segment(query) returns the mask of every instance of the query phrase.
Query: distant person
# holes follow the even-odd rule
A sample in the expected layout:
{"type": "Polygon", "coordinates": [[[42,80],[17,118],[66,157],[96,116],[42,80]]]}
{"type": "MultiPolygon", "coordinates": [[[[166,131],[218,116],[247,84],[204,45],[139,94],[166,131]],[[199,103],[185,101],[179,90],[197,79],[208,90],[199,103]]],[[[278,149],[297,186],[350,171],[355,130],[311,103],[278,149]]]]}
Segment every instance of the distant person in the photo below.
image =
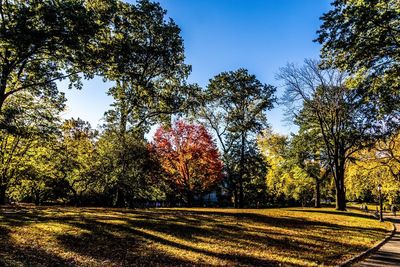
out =
{"type": "Polygon", "coordinates": [[[365,212],[368,213],[368,207],[369,206],[365,205],[365,212]]]}
{"type": "Polygon", "coordinates": [[[391,211],[393,214],[393,216],[396,216],[397,207],[394,205],[391,206],[391,211]]]}
{"type": "Polygon", "coordinates": [[[374,217],[379,218],[380,217],[378,207],[376,207],[376,210],[374,214],[374,217]]]}

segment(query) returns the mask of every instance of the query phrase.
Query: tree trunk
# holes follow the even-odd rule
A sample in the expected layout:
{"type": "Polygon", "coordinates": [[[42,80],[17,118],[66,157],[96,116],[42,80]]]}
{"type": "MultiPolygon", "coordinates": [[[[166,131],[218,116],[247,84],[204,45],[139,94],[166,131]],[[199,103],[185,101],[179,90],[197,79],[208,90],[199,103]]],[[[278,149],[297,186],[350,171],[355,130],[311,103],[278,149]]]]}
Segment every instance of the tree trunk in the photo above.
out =
{"type": "Polygon", "coordinates": [[[35,192],[35,201],[34,201],[36,206],[39,206],[40,204],[40,193],[39,192],[35,192]]]}
{"type": "Polygon", "coordinates": [[[336,176],[336,210],[345,211],[346,209],[346,199],[344,181],[344,168],[341,168],[340,165],[337,169],[336,176]]]}
{"type": "Polygon", "coordinates": [[[5,205],[6,203],[6,187],[5,185],[1,185],[0,188],[0,205],[5,205]]]}
{"type": "Polygon", "coordinates": [[[124,194],[123,190],[119,188],[117,190],[117,195],[115,205],[117,207],[125,207],[126,203],[125,204],[124,194]]]}
{"type": "Polygon", "coordinates": [[[79,200],[78,195],[75,189],[73,190],[74,200],[74,204],[76,207],[79,206],[79,200]]]}
{"type": "Polygon", "coordinates": [[[241,177],[239,185],[239,208],[243,208],[244,206],[244,202],[243,204],[244,200],[243,187],[243,182],[241,177]]]}
{"type": "Polygon", "coordinates": [[[1,96],[0,97],[0,114],[2,114],[2,110],[5,100],[5,98],[1,96]]]}
{"type": "Polygon", "coordinates": [[[6,99],[6,96],[7,80],[6,76],[7,77],[9,73],[7,73],[3,65],[3,71],[1,75],[0,86],[0,114],[2,114],[3,108],[4,103],[6,99]]]}
{"type": "Polygon", "coordinates": [[[319,208],[321,207],[321,203],[320,198],[321,198],[320,187],[320,180],[318,179],[316,179],[315,198],[315,208],[319,208]]]}
{"type": "Polygon", "coordinates": [[[244,206],[244,202],[243,204],[244,199],[243,188],[243,184],[244,166],[244,159],[245,141],[245,137],[244,133],[242,133],[241,147],[240,164],[239,183],[239,208],[243,208],[244,206]]]}
{"type": "Polygon", "coordinates": [[[236,184],[235,184],[233,192],[234,194],[234,208],[238,208],[239,207],[238,204],[238,195],[237,188],[236,184]]]}
{"type": "Polygon", "coordinates": [[[190,191],[191,190],[187,190],[186,194],[187,200],[187,205],[188,207],[192,207],[192,195],[190,191]]]}
{"type": "Polygon", "coordinates": [[[346,200],[344,192],[339,192],[341,191],[337,190],[336,195],[336,210],[345,211],[346,211],[346,200]]]}

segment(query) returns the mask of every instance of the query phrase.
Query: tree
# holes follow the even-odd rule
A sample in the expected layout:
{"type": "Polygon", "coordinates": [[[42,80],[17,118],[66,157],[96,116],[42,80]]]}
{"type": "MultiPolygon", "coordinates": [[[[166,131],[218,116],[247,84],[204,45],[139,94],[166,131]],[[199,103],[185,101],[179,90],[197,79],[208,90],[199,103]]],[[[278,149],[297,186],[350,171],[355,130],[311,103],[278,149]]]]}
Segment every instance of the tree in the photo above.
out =
{"type": "Polygon", "coordinates": [[[388,198],[391,203],[395,203],[400,195],[400,135],[396,132],[385,140],[381,140],[375,143],[373,147],[369,149],[364,149],[355,154],[354,157],[356,160],[352,161],[347,170],[347,178],[346,182],[349,188],[348,195],[354,199],[363,200],[362,198],[372,193],[376,196],[378,195],[377,188],[379,184],[381,184],[383,194],[388,198]]]}
{"type": "MultiPolygon", "coordinates": [[[[260,207],[268,205],[267,193],[267,187],[265,181],[265,177],[267,173],[267,168],[260,150],[257,145],[252,145],[247,148],[245,153],[245,157],[243,173],[244,173],[243,186],[243,194],[245,198],[246,205],[250,207],[260,207]]],[[[234,169],[234,173],[238,171],[234,169]]]]}
{"type": "Polygon", "coordinates": [[[346,75],[333,69],[320,69],[318,61],[306,60],[303,67],[297,67],[292,64],[282,68],[278,77],[284,81],[286,87],[285,100],[289,106],[297,124],[304,130],[312,131],[321,136],[328,165],[335,182],[336,194],[336,209],[341,210],[346,210],[346,202],[344,177],[346,164],[355,152],[371,144],[378,138],[386,134],[386,130],[377,114],[378,110],[374,105],[355,90],[348,89],[344,83],[346,75]]]}
{"type": "Polygon", "coordinates": [[[268,172],[265,178],[268,190],[270,195],[273,199],[274,202],[277,202],[285,197],[285,186],[288,184],[286,180],[287,180],[288,176],[286,176],[289,172],[291,168],[290,164],[291,162],[287,158],[289,147],[289,141],[287,137],[283,135],[273,133],[270,129],[264,130],[257,140],[258,145],[260,148],[266,164],[268,167],[268,172]]]}
{"type": "Polygon", "coordinates": [[[315,187],[314,192],[315,208],[321,208],[321,189],[322,185],[330,176],[330,170],[324,147],[323,140],[318,132],[314,130],[300,128],[299,133],[292,136],[290,147],[290,156],[296,165],[304,171],[314,180],[315,187]]]}
{"type": "Polygon", "coordinates": [[[53,137],[57,130],[59,120],[58,115],[63,106],[64,98],[60,97],[51,101],[47,98],[40,98],[33,96],[28,92],[18,92],[13,97],[8,100],[3,109],[7,119],[8,129],[0,129],[0,204],[4,204],[6,200],[6,193],[11,184],[16,184],[24,169],[35,148],[53,137]]]}
{"type": "Polygon", "coordinates": [[[133,134],[126,133],[121,140],[121,135],[117,132],[112,130],[106,129],[101,135],[96,145],[98,156],[98,161],[95,168],[99,174],[98,181],[99,192],[104,195],[108,205],[122,207],[133,207],[136,201],[145,200],[160,200],[163,193],[159,191],[162,187],[161,183],[156,184],[154,176],[158,174],[159,168],[158,163],[151,155],[148,148],[148,143],[143,138],[139,138],[133,134]]]}
{"type": "Polygon", "coordinates": [[[337,68],[352,74],[352,82],[356,84],[359,90],[369,95],[371,101],[379,101],[384,111],[389,113],[394,112],[398,114],[400,98],[400,3],[396,0],[337,0],[332,3],[333,9],[325,14],[321,18],[323,22],[318,32],[318,37],[316,41],[323,45],[322,50],[322,57],[326,66],[337,68]]]}
{"type": "Polygon", "coordinates": [[[61,162],[57,160],[58,154],[54,152],[54,147],[57,147],[57,136],[55,135],[46,140],[36,140],[30,150],[28,150],[24,161],[19,163],[20,164],[14,182],[10,185],[9,194],[12,199],[19,201],[33,200],[36,205],[40,205],[44,201],[50,199],[53,194],[53,186],[59,182],[59,174],[58,170],[61,162]]]}
{"type": "Polygon", "coordinates": [[[400,132],[395,132],[387,138],[376,143],[375,145],[376,155],[375,155],[380,164],[386,169],[387,169],[393,178],[400,181],[400,132]]]}
{"type": "Polygon", "coordinates": [[[162,120],[169,121],[171,115],[181,112],[185,109],[190,91],[194,88],[185,84],[185,80],[190,72],[190,67],[184,63],[184,47],[179,28],[172,19],[166,20],[166,11],[161,8],[159,4],[145,1],[138,1],[136,5],[120,3],[117,13],[113,21],[111,35],[108,39],[108,49],[111,59],[104,72],[106,78],[116,82],[115,86],[111,88],[108,93],[114,98],[113,109],[108,112],[107,117],[109,122],[115,122],[123,133],[132,129],[136,131],[140,126],[145,131],[152,125],[162,120]]]}
{"type": "Polygon", "coordinates": [[[67,190],[72,193],[72,202],[76,205],[80,205],[80,199],[85,192],[89,189],[90,185],[96,182],[97,176],[95,173],[96,149],[95,139],[97,135],[97,131],[93,130],[88,122],[83,121],[80,119],[72,119],[65,120],[61,127],[61,137],[58,141],[53,149],[53,162],[57,162],[56,167],[58,174],[58,178],[67,186],[67,190]]]}
{"type": "Polygon", "coordinates": [[[310,148],[310,144],[302,142],[305,140],[300,135],[294,136],[290,139],[286,136],[274,133],[270,130],[264,130],[257,140],[265,161],[268,167],[268,172],[266,176],[266,182],[270,195],[275,202],[291,201],[292,200],[299,201],[304,205],[310,201],[314,195],[315,207],[320,207],[320,189],[322,181],[325,177],[326,173],[323,168],[319,165],[319,160],[310,148]]]}
{"type": "Polygon", "coordinates": [[[234,194],[235,203],[235,207],[244,207],[244,188],[245,178],[250,179],[250,173],[246,173],[246,160],[251,158],[257,150],[255,139],[258,133],[264,128],[268,127],[266,112],[272,108],[275,100],[274,93],[276,89],[272,85],[263,84],[253,75],[249,74],[247,70],[243,69],[239,69],[236,71],[224,72],[211,79],[205,91],[201,94],[199,108],[195,110],[196,117],[205,122],[214,132],[218,140],[223,153],[222,154],[226,169],[227,177],[230,187],[234,194]]]}
{"type": "Polygon", "coordinates": [[[216,146],[213,141],[211,136],[207,131],[205,127],[201,125],[188,124],[183,121],[177,121],[172,128],[167,128],[161,127],[156,131],[152,145],[154,152],[160,159],[162,166],[174,185],[186,196],[186,202],[188,206],[192,205],[194,194],[200,194],[204,192],[221,180],[222,176],[222,163],[219,158],[219,154],[216,146]]]}
{"type": "Polygon", "coordinates": [[[31,1],[9,0],[0,2],[0,38],[2,44],[0,50],[0,116],[4,113],[4,104],[7,99],[18,92],[25,91],[36,97],[45,97],[49,99],[58,98],[58,92],[55,81],[69,78],[73,86],[81,87],[79,73],[83,73],[88,77],[92,77],[103,60],[99,60],[102,49],[100,40],[100,33],[108,23],[114,1],[103,1],[99,0],[77,1],[73,0],[61,1],[41,1],[37,0],[31,1]]]}
{"type": "Polygon", "coordinates": [[[112,23],[111,30],[106,38],[110,60],[103,71],[104,77],[116,83],[108,92],[115,100],[111,109],[106,114],[105,132],[101,142],[104,154],[109,153],[110,163],[113,167],[108,173],[109,181],[113,181],[110,191],[117,190],[114,194],[117,198],[114,202],[123,205],[133,198],[143,196],[143,190],[139,190],[138,185],[144,182],[147,176],[140,173],[148,168],[147,164],[152,161],[149,157],[147,149],[147,143],[143,135],[157,122],[169,122],[172,115],[183,111],[187,108],[191,86],[186,85],[185,80],[190,71],[190,67],[184,63],[184,49],[179,27],[170,19],[166,19],[166,11],[158,4],[143,0],[138,2],[134,5],[126,3],[118,3],[118,9],[112,23]]]}

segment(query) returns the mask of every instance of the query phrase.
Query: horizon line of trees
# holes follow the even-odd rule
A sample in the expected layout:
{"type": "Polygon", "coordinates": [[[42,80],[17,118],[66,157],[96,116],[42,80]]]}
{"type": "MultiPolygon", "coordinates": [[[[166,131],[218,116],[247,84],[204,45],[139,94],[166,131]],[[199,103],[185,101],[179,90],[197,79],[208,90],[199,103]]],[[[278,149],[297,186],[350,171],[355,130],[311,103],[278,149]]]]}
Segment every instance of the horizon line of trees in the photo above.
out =
{"type": "Polygon", "coordinates": [[[184,46],[179,28],[158,3],[142,0],[132,4],[116,0],[29,1],[11,0],[0,3],[0,204],[5,204],[8,199],[41,203],[68,203],[76,205],[97,205],[129,207],[150,201],[165,201],[173,205],[201,205],[204,195],[217,191],[220,205],[242,208],[275,205],[309,205],[313,200],[315,207],[321,207],[321,199],[335,199],[337,210],[345,210],[347,199],[363,201],[374,200],[377,184],[384,184],[384,194],[392,204],[399,198],[400,164],[399,128],[400,110],[400,3],[394,0],[361,1],[337,0],[332,3],[333,9],[322,16],[317,41],[322,45],[321,60],[306,59],[302,66],[289,63],[276,74],[286,90],[281,102],[286,105],[288,118],[298,126],[299,132],[289,137],[273,133],[267,122],[267,113],[278,101],[275,87],[261,82],[244,68],[223,72],[212,78],[206,88],[186,82],[192,66],[185,64],[184,46]],[[115,101],[105,115],[105,124],[98,130],[92,129],[90,124],[79,119],[60,120],[60,113],[65,107],[65,97],[57,88],[57,81],[68,79],[72,88],[82,89],[82,79],[89,79],[97,75],[112,84],[108,91],[115,101]],[[153,125],[159,125],[153,141],[149,143],[144,137],[153,125]]]}

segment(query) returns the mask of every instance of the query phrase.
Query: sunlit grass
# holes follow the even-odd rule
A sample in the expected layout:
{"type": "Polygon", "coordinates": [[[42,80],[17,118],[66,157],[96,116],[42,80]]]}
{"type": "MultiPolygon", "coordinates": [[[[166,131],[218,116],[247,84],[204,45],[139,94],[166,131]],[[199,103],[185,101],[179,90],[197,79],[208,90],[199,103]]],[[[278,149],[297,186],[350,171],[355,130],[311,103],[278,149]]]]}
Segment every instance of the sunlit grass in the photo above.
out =
{"type": "Polygon", "coordinates": [[[339,212],[332,209],[293,208],[279,209],[246,209],[242,210],[228,209],[145,209],[137,210],[90,208],[26,208],[3,208],[0,212],[0,265],[25,266],[115,266],[143,265],[147,266],[162,265],[261,265],[305,266],[334,265],[370,247],[382,239],[391,227],[390,223],[381,223],[361,213],[347,212],[339,212]]]}

